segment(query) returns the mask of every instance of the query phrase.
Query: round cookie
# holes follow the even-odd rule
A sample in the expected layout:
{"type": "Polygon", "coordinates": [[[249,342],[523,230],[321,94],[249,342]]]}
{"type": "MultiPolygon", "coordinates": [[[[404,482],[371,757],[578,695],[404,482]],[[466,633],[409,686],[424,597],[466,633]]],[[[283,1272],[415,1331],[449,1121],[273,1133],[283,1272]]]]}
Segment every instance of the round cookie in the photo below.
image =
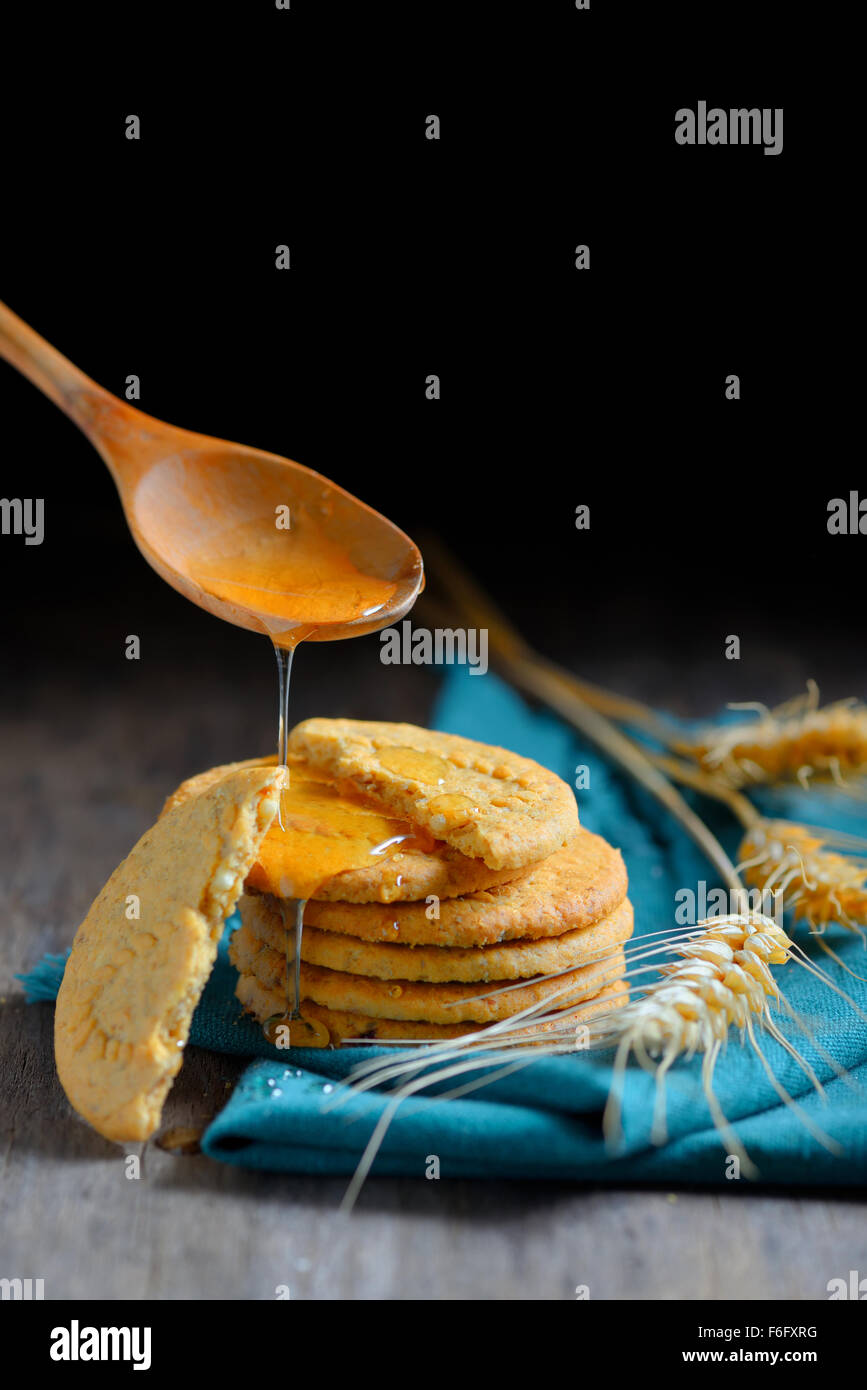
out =
{"type": "MultiPolygon", "coordinates": [[[[480,1032],[481,1024],[441,1024],[374,1018],[350,1011],[332,1009],[304,1000],[300,1011],[303,1017],[322,1023],[328,1030],[333,1043],[350,1042],[355,1039],[375,1039],[387,1042],[437,1042],[480,1032]]],[[[241,974],[236,989],[236,996],[247,1011],[261,1023],[285,1010],[285,993],[268,989],[251,975],[241,974]]],[[[622,980],[606,986],[595,996],[568,1014],[568,1025],[575,1025],[623,1006],[629,999],[628,988],[622,980]]],[[[530,1026],[519,1033],[511,1032],[508,1038],[526,1037],[528,1041],[544,1041],[544,1034],[564,1025],[555,1020],[530,1026]]],[[[495,1035],[491,1040],[491,1046],[496,1047],[497,1039],[495,1035]]]]}
{"type": "Polygon", "coordinates": [[[478,947],[508,940],[547,937],[586,927],[611,914],[627,895],[627,874],[620,852],[598,836],[581,828],[571,842],[513,883],[439,902],[439,918],[430,919],[426,903],[352,904],[309,901],[304,912],[304,924],[369,941],[450,947],[478,947]]]}
{"type": "MultiPolygon", "coordinates": [[[[516,881],[526,873],[526,869],[491,869],[480,859],[470,859],[441,841],[437,841],[430,852],[415,850],[404,852],[398,849],[375,866],[347,871],[333,876],[316,890],[315,900],[355,904],[386,903],[397,901],[423,901],[431,896],[447,899],[516,881]]],[[[248,880],[250,886],[261,891],[272,891],[267,881],[267,854],[268,840],[266,836],[259,859],[248,880]]]]}
{"type": "MultiPolygon", "coordinates": [[[[316,900],[366,904],[424,900],[433,895],[443,899],[487,889],[520,878],[527,869],[491,869],[480,859],[471,859],[441,840],[435,840],[430,850],[397,848],[368,866],[335,874],[320,884],[315,893],[316,900]]],[[[162,814],[191,796],[199,795],[240,769],[277,764],[275,756],[266,757],[214,767],[187,780],[167,799],[162,814]]],[[[280,873],[269,852],[274,846],[280,828],[275,825],[262,843],[258,860],[248,876],[248,886],[258,892],[280,894],[280,873]]]]}
{"type": "MultiPolygon", "coordinates": [[[[534,980],[502,993],[492,992],[513,982],[492,981],[492,991],[476,984],[460,983],[388,982],[302,963],[300,974],[301,998],[330,1008],[384,1018],[442,1023],[494,1022],[551,999],[551,1007],[563,1008],[596,994],[604,985],[624,975],[625,959],[622,949],[616,948],[601,959],[553,978],[534,980]]],[[[271,949],[242,927],[232,935],[229,951],[231,961],[241,973],[251,974],[267,988],[279,992],[283,986],[283,1008],[286,1004],[287,961],[285,953],[271,949]]]]}
{"type": "Polygon", "coordinates": [[[413,725],[372,721],[314,718],[298,724],[289,736],[289,750],[339,780],[348,780],[360,791],[370,795],[381,805],[419,825],[471,859],[480,858],[492,869],[522,868],[554,852],[577,831],[578,815],[573,791],[560,777],[537,763],[512,752],[455,735],[426,730],[413,725]]]}
{"type": "MultiPolygon", "coordinates": [[[[306,925],[302,937],[302,961],[329,969],[388,980],[440,982],[508,980],[551,974],[586,963],[630,938],[633,927],[633,910],[627,898],[613,912],[590,926],[567,931],[558,936],[533,940],[520,940],[480,947],[447,947],[371,942],[306,925]]],[[[241,918],[251,934],[276,951],[286,951],[287,931],[275,900],[245,893],[240,902],[241,918]]]]}

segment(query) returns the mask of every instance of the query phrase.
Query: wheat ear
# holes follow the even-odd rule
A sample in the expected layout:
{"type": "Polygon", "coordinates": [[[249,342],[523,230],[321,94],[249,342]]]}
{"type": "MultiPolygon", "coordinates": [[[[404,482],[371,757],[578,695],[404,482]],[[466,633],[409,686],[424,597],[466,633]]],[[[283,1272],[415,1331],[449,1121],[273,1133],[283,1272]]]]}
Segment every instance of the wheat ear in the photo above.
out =
{"type": "Polygon", "coordinates": [[[867,794],[857,780],[867,774],[867,706],[855,700],[843,700],[821,707],[817,683],[809,680],[806,692],[772,710],[757,702],[729,705],[733,709],[752,710],[757,718],[727,725],[708,727],[690,740],[678,740],[672,745],[676,751],[697,761],[703,768],[717,774],[735,789],[751,785],[796,781],[806,788],[814,781],[830,781],[850,795],[860,797],[867,794]]]}
{"type": "MultiPolygon", "coordinates": [[[[671,777],[727,804],[745,828],[738,855],[737,873],[764,898],[772,894],[781,898],[787,911],[791,909],[795,921],[805,921],[814,935],[821,936],[833,921],[860,936],[867,947],[867,839],[826,828],[763,817],[747,798],[714,775],[666,755],[652,755],[655,763],[671,777]]],[[[820,946],[856,978],[861,978],[823,941],[820,946]]]]}
{"type": "MultiPolygon", "coordinates": [[[[740,869],[747,883],[763,892],[779,892],[796,919],[805,921],[814,935],[821,937],[831,923],[835,922],[859,936],[867,947],[867,861],[867,841],[837,832],[786,821],[759,819],[745,834],[739,849],[740,869]],[[854,852],[839,853],[836,848],[854,852]]],[[[826,942],[820,942],[824,949],[842,964],[826,942]]]]}

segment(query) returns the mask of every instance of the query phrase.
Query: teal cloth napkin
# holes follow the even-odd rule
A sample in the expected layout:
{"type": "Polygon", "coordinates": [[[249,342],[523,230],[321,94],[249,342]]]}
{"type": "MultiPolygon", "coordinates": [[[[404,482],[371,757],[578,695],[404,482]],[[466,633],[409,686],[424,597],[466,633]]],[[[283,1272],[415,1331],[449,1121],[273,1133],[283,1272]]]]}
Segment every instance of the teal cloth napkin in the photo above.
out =
{"type": "MultiPolygon", "coordinates": [[[[612,1078],[612,1055],[579,1053],[544,1059],[459,1099],[438,1100],[436,1088],[401,1103],[389,1125],[372,1172],[414,1176],[563,1179],[716,1183],[727,1180],[726,1148],[713,1124],[700,1084],[700,1059],[675,1064],[666,1085],[668,1142],[657,1148],[649,1140],[656,1092],[653,1077],[631,1062],[623,1088],[622,1137],[614,1152],[606,1148],[599,1125],[612,1078]]],[[[230,1099],[203,1136],[202,1147],[214,1159],[251,1168],[298,1173],[351,1174],[389,1100],[385,1092],[355,1093],[340,1084],[355,1065],[393,1049],[279,1050],[266,1043],[257,1025],[240,1015],[226,945],[238,916],[229,920],[215,969],[193,1018],[192,1044],[252,1058],[230,1099]]],[[[782,1104],[758,1058],[733,1035],[715,1073],[715,1094],[764,1183],[857,1184],[867,1181],[867,1023],[848,1003],[791,962],[776,971],[786,996],[827,1054],[850,1074],[842,1080],[803,1035],[785,1028],[825,1085],[825,1100],[817,1095],[793,1058],[767,1035],[760,1042],[776,1077],[798,1102],[808,1120],[842,1148],[830,1153],[795,1112],[782,1104]]],[[[577,766],[589,768],[589,788],[578,793],[582,823],[621,848],[628,868],[637,934],[674,929],[677,890],[719,887],[707,863],[669,814],[555,717],[532,709],[491,672],[481,677],[455,667],[447,674],[433,719],[434,727],[500,745],[534,758],[574,784],[577,766]]],[[[864,834],[864,807],[834,791],[767,790],[755,798],[765,813],[864,834]]],[[[809,954],[867,1015],[867,985],[823,955],[801,927],[796,935],[809,954]]],[[[58,988],[65,958],[48,957],[24,979],[29,998],[53,998],[58,988]]],[[[850,969],[867,976],[867,956],[859,939],[833,927],[828,940],[850,969]]],[[[723,808],[702,799],[700,811],[734,858],[740,834],[723,808]]]]}

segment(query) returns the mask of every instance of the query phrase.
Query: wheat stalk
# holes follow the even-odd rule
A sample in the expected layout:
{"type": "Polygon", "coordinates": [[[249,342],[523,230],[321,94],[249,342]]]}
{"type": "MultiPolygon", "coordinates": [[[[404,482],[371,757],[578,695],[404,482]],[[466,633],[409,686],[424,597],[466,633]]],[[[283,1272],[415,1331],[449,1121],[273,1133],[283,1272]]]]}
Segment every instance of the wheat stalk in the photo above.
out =
{"type": "Polygon", "coordinates": [[[807,789],[812,781],[830,781],[853,797],[866,795],[863,787],[847,779],[847,773],[860,779],[867,771],[867,706],[855,700],[840,701],[821,707],[817,683],[809,680],[806,693],[772,710],[757,702],[729,705],[732,709],[753,710],[758,718],[725,725],[709,727],[690,740],[672,740],[671,747],[720,777],[732,788],[796,781],[807,789]]]}

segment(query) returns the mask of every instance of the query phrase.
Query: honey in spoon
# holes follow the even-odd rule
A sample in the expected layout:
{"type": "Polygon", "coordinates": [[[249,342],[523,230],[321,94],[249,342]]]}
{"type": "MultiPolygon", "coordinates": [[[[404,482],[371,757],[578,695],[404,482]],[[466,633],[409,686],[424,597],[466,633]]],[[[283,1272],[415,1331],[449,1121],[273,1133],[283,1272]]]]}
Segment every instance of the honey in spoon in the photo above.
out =
{"type": "Polygon", "coordinates": [[[379,566],[367,551],[368,544],[375,550],[377,536],[367,536],[365,518],[361,512],[350,528],[340,522],[325,492],[318,507],[303,504],[292,509],[288,529],[278,529],[272,516],[262,516],[216,536],[210,533],[204,553],[189,556],[188,575],[207,593],[256,615],[276,645],[291,650],[302,640],[328,640],[372,631],[394,620],[395,607],[403,609],[407,588],[418,589],[419,571],[413,566],[401,573],[387,563],[379,566]]]}

